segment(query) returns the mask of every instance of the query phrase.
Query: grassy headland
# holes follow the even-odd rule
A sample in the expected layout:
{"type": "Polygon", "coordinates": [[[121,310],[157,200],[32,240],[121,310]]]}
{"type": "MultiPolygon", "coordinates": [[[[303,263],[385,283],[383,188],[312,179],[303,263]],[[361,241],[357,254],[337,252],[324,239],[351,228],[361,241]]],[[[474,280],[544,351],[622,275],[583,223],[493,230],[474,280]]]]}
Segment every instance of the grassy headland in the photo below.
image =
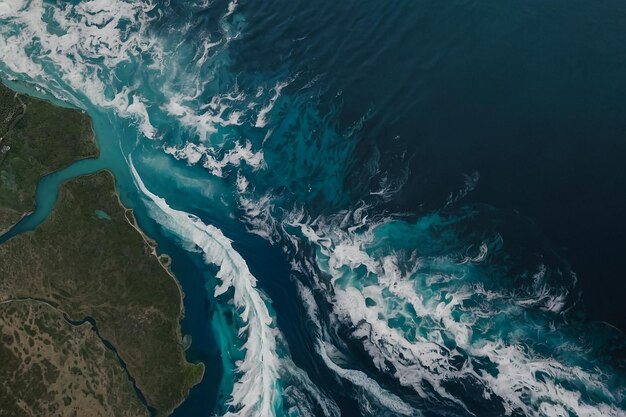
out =
{"type": "Polygon", "coordinates": [[[132,213],[120,204],[114,188],[114,178],[107,170],[72,180],[62,186],[56,207],[48,219],[33,232],[16,236],[0,246],[0,302],[8,299],[29,297],[47,301],[64,312],[74,321],[89,317],[94,319],[102,337],[115,347],[150,405],[165,415],[185,398],[190,388],[201,379],[203,371],[202,365],[193,365],[185,362],[179,325],[182,312],[182,295],[174,279],[159,262],[150,246],[132,225],[132,213]]]}
{"type": "Polygon", "coordinates": [[[0,234],[14,224],[25,214],[33,210],[37,182],[42,176],[66,167],[77,160],[95,157],[99,154],[89,117],[81,111],[58,107],[48,102],[14,92],[0,82],[0,234]]]}
{"type": "MultiPolygon", "coordinates": [[[[72,179],[61,186],[57,203],[49,217],[32,232],[20,234],[0,245],[0,307],[27,300],[44,304],[53,311],[35,312],[35,306],[15,308],[5,315],[0,310],[0,337],[5,330],[12,331],[28,344],[47,339],[54,348],[40,350],[0,348],[0,382],[5,374],[17,394],[6,393],[0,400],[0,415],[5,410],[26,410],[23,404],[40,404],[48,397],[55,412],[41,408],[14,415],[64,415],[71,403],[76,415],[92,415],[92,407],[101,407],[104,416],[133,415],[137,409],[137,395],[127,402],[128,378],[120,383],[120,371],[133,378],[148,406],[155,409],[158,415],[166,415],[184,400],[192,386],[199,382],[203,373],[203,365],[188,363],[185,359],[179,323],[182,315],[182,293],[174,278],[155,255],[154,244],[146,238],[136,225],[132,212],[121,205],[115,189],[115,179],[109,171],[101,171],[95,174],[72,179]],[[65,389],[39,371],[34,372],[24,363],[45,363],[57,377],[56,381],[67,381],[66,362],[73,355],[83,365],[71,367],[70,372],[78,372],[82,381],[97,390],[74,390],[68,399],[59,393],[65,389]],[[82,333],[85,325],[75,325],[86,318],[94,322],[98,332],[91,336],[82,333]],[[36,327],[29,325],[29,316],[44,314],[36,327]],[[103,357],[105,350],[118,359],[118,363],[103,357]],[[86,350],[75,354],[77,339],[86,350]],[[116,393],[118,400],[107,399],[110,393],[116,393]],[[65,322],[57,320],[56,312],[65,318],[65,322]],[[20,337],[25,331],[30,339],[20,337]]],[[[56,107],[47,102],[16,94],[0,85],[0,174],[0,233],[32,209],[37,182],[41,176],[69,165],[75,160],[98,155],[89,118],[79,111],[56,107]]]]}

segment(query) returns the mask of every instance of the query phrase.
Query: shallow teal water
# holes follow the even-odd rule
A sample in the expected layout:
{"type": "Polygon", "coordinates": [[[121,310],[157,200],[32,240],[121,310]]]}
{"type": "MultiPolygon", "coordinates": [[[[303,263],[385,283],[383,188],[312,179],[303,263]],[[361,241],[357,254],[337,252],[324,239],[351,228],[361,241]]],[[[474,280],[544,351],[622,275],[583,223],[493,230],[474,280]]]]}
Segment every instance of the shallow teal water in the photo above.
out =
{"type": "Polygon", "coordinates": [[[5,241],[16,235],[24,232],[33,230],[45,220],[53,209],[57,200],[59,188],[62,183],[73,178],[83,175],[93,173],[105,167],[100,160],[85,160],[76,163],[65,169],[49,175],[41,179],[37,187],[36,202],[36,207],[33,213],[27,216],[15,226],[3,235],[0,241],[5,241]]]}
{"type": "Polygon", "coordinates": [[[207,365],[206,377],[174,415],[181,417],[220,415],[236,416],[547,415],[625,415],[624,334],[587,316],[618,320],[599,296],[596,310],[581,307],[579,292],[593,286],[620,298],[618,279],[596,284],[594,276],[621,275],[608,254],[623,248],[618,238],[609,239],[594,262],[587,261],[588,244],[602,240],[578,222],[559,223],[562,217],[578,217],[590,224],[606,217],[613,235],[624,228],[618,213],[625,207],[616,197],[623,178],[624,84],[621,19],[626,10],[617,0],[598,5],[582,2],[374,2],[156,2],[151,5],[120,0],[109,6],[91,0],[57,4],[30,2],[0,11],[0,72],[18,80],[17,88],[40,95],[28,81],[90,113],[102,153],[97,161],[82,161],[40,181],[35,212],[0,240],[36,227],[51,211],[61,182],[103,168],[113,171],[122,202],[134,210],[140,226],[173,258],[172,267],[186,294],[183,330],[194,338],[187,357],[207,365]],[[571,260],[561,244],[579,248],[571,260]],[[584,266],[582,275],[568,261],[584,266]]]}

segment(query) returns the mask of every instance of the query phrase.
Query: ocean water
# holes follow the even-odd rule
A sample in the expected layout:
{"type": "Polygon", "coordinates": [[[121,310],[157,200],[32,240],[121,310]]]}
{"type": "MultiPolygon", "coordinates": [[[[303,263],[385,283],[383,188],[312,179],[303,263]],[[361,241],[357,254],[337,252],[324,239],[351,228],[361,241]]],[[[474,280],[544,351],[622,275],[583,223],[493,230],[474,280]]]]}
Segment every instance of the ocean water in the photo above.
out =
{"type": "Polygon", "coordinates": [[[224,416],[626,416],[624,280],[621,259],[625,248],[626,120],[626,54],[626,4],[620,1],[359,1],[324,2],[248,1],[0,0],[0,76],[16,89],[89,112],[102,153],[97,161],[82,161],[40,181],[35,212],[0,239],[0,243],[43,222],[53,206],[62,181],[103,167],[114,172],[123,203],[134,209],[141,227],[173,258],[172,268],[185,292],[184,333],[193,337],[187,356],[206,365],[205,377],[173,415],[177,417],[224,416]]]}

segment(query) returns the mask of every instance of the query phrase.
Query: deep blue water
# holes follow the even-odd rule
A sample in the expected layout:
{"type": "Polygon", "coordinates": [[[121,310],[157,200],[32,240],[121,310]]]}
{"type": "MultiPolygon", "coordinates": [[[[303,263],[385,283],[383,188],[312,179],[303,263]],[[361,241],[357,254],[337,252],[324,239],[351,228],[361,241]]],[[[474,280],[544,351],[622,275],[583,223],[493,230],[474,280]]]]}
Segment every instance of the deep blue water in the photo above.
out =
{"type": "Polygon", "coordinates": [[[84,161],[40,181],[36,211],[2,239],[32,229],[50,214],[61,181],[104,167],[114,172],[123,203],[134,209],[141,227],[173,258],[172,268],[186,293],[183,332],[193,337],[187,358],[207,365],[205,377],[174,416],[335,416],[449,415],[626,416],[624,274],[626,183],[626,53],[626,4],[621,1],[343,1],[339,2],[265,1],[82,1],[0,0],[0,75],[18,89],[86,110],[91,115],[102,154],[98,161],[84,161]]]}

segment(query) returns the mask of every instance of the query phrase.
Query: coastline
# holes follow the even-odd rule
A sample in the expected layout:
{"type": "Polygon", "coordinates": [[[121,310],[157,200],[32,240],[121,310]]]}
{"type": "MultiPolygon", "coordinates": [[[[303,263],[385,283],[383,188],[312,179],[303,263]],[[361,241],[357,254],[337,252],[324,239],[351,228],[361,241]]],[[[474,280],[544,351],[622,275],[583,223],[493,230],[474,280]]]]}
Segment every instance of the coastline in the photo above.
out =
{"type": "MultiPolygon", "coordinates": [[[[125,217],[128,224],[136,230],[150,249],[152,254],[157,260],[161,266],[174,282],[179,293],[180,301],[180,309],[179,322],[181,322],[185,316],[185,310],[184,301],[185,295],[180,283],[171,269],[171,257],[166,253],[158,254],[157,250],[158,246],[157,242],[146,234],[137,223],[133,210],[124,206],[118,192],[115,188],[115,194],[121,207],[125,209],[125,217]],[[128,218],[129,215],[133,220],[128,218]],[[162,258],[166,258],[165,262],[162,258]]],[[[179,339],[185,351],[191,345],[192,341],[191,335],[184,335],[179,324],[177,330],[179,339]],[[189,341],[185,342],[188,337],[189,341]]],[[[198,384],[204,377],[206,371],[204,363],[199,362],[195,364],[202,365],[202,373],[199,380],[194,386],[198,384]]],[[[177,404],[175,408],[184,402],[186,397],[177,404]]],[[[106,171],[114,175],[111,171],[104,169],[106,171]]]]}
{"type": "Polygon", "coordinates": [[[0,111],[5,118],[0,123],[0,145],[4,145],[0,156],[0,173],[4,176],[8,176],[7,184],[0,184],[0,193],[4,192],[9,197],[0,198],[0,205],[9,216],[8,220],[0,218],[0,236],[4,235],[36,210],[36,196],[39,183],[49,175],[62,171],[81,161],[88,160],[98,160],[101,154],[92,119],[84,110],[76,107],[59,107],[50,100],[23,93],[8,86],[6,80],[0,79],[0,111]],[[15,160],[16,158],[30,167],[26,172],[15,160]]]}
{"type": "MultiPolygon", "coordinates": [[[[159,406],[159,415],[171,413],[186,400],[191,389],[203,380],[206,370],[206,366],[202,361],[188,362],[185,353],[190,344],[191,335],[183,335],[181,326],[181,322],[185,316],[184,292],[180,283],[171,269],[171,257],[166,254],[158,254],[158,246],[156,241],[148,236],[140,227],[132,209],[126,207],[122,202],[113,171],[105,167],[98,166],[96,170],[63,179],[58,185],[57,194],[51,210],[45,214],[45,218],[32,229],[27,225],[22,226],[22,230],[17,230],[10,236],[5,236],[31,215],[38,212],[37,198],[34,198],[32,209],[22,214],[19,219],[0,232],[0,251],[5,251],[18,240],[28,239],[32,241],[43,227],[57,214],[65,190],[79,180],[83,182],[90,177],[101,177],[103,172],[110,176],[112,185],[111,191],[126,223],[140,236],[147,255],[156,258],[159,268],[165,272],[178,292],[176,299],[179,304],[175,318],[175,326],[173,326],[173,340],[181,353],[180,371],[188,375],[182,380],[190,380],[191,384],[182,383],[180,392],[167,398],[179,398],[176,401],[169,403],[165,409],[159,406]]],[[[60,167],[50,167],[38,179],[35,189],[35,197],[40,190],[41,183],[44,178],[69,168],[80,161],[87,160],[97,161],[101,154],[95,130],[93,121],[83,109],[70,109],[81,113],[81,119],[88,121],[82,127],[88,142],[94,145],[95,150],[87,155],[76,157],[70,162],[60,167]]],[[[0,268],[0,281],[8,279],[10,275],[2,273],[6,265],[0,268]]],[[[38,100],[54,106],[51,102],[41,98],[26,96],[30,99],[38,100]]],[[[18,261],[19,255],[8,255],[12,262],[18,261]]],[[[151,381],[149,391],[154,395],[155,382],[151,381]]],[[[20,94],[3,84],[5,88],[15,92],[17,98],[20,94]]],[[[172,382],[170,389],[177,386],[176,382],[172,382]]],[[[21,117],[26,113],[26,105],[22,103],[25,109],[21,117]]],[[[51,302],[45,297],[46,303],[51,302]]],[[[67,311],[65,308],[58,311],[67,311]]],[[[102,324],[106,327],[106,321],[102,324]]]]}

